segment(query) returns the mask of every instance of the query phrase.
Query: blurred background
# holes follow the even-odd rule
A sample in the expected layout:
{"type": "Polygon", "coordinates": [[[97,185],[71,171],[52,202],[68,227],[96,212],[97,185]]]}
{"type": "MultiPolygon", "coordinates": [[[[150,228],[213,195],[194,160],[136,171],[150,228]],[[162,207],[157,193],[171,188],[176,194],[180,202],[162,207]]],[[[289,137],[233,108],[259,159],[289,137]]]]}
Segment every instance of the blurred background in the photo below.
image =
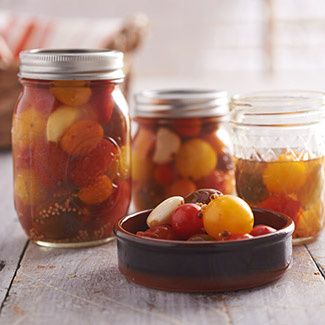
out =
{"type": "Polygon", "coordinates": [[[271,88],[288,88],[323,89],[325,85],[325,2],[321,0],[162,0],[105,0],[58,0],[54,1],[34,0],[0,0],[0,9],[18,13],[29,13],[36,16],[72,19],[89,18],[96,21],[122,19],[140,13],[148,17],[149,27],[144,40],[133,55],[133,91],[148,87],[153,88],[169,86],[196,86],[228,89],[230,93],[271,88]]]}

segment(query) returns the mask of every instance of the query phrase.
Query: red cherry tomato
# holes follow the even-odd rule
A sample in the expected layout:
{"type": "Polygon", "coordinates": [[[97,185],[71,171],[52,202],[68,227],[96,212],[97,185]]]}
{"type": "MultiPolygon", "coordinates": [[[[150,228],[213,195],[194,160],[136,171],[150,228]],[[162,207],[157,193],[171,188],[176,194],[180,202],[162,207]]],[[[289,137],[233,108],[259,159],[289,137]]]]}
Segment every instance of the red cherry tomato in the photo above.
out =
{"type": "Polygon", "coordinates": [[[176,119],[173,124],[176,131],[179,135],[186,137],[194,137],[198,135],[200,133],[201,129],[201,120],[198,118],[189,118],[185,119],[176,119]]]}
{"type": "Polygon", "coordinates": [[[232,174],[221,170],[214,170],[213,172],[208,175],[208,176],[197,181],[196,184],[198,188],[211,188],[216,189],[220,191],[225,194],[230,194],[234,192],[233,176],[232,174]]]}
{"type": "Polygon", "coordinates": [[[288,216],[292,219],[293,219],[294,223],[297,224],[299,220],[299,212],[301,207],[300,202],[284,194],[274,194],[263,201],[259,204],[258,205],[259,208],[274,210],[278,212],[282,213],[288,216]]]}
{"type": "Polygon", "coordinates": [[[201,209],[198,205],[191,203],[187,203],[178,207],[173,213],[171,217],[171,221],[172,229],[178,238],[185,240],[196,234],[202,233],[203,225],[202,217],[200,215],[201,209]]]}
{"type": "Polygon", "coordinates": [[[247,233],[243,234],[232,234],[228,237],[227,238],[226,240],[229,241],[241,240],[253,238],[254,237],[250,234],[247,233]]]}
{"type": "Polygon", "coordinates": [[[33,107],[39,112],[45,115],[49,115],[54,107],[55,107],[57,102],[55,98],[48,88],[40,86],[36,86],[36,84],[33,86],[27,86],[23,92],[22,103],[26,103],[26,106],[22,107],[18,105],[18,111],[28,108],[33,107]]]}
{"type": "Polygon", "coordinates": [[[169,225],[161,225],[145,230],[147,231],[138,231],[136,234],[137,236],[144,237],[159,239],[164,239],[171,240],[176,239],[176,237],[172,230],[172,227],[169,225]]]}
{"type": "Polygon", "coordinates": [[[254,227],[250,233],[254,237],[263,235],[271,233],[276,232],[276,229],[273,228],[269,226],[265,225],[256,225],[258,226],[254,226],[254,227]]]}
{"type": "Polygon", "coordinates": [[[115,188],[111,196],[104,202],[98,205],[94,205],[91,209],[90,215],[97,217],[87,221],[91,221],[94,224],[96,229],[100,227],[105,226],[108,234],[111,234],[113,226],[127,213],[129,206],[130,199],[131,193],[130,185],[128,181],[120,181],[114,186],[115,188]]]}
{"type": "Polygon", "coordinates": [[[115,87],[111,84],[101,85],[95,84],[93,88],[92,89],[92,96],[90,100],[90,105],[94,107],[97,111],[99,116],[99,119],[101,123],[107,123],[111,119],[114,107],[114,100],[112,96],[112,93],[115,87]]]}
{"type": "Polygon", "coordinates": [[[156,166],[154,170],[154,178],[157,183],[164,186],[168,186],[172,184],[174,181],[176,177],[176,173],[173,167],[173,164],[167,163],[165,164],[161,164],[156,166]]]}

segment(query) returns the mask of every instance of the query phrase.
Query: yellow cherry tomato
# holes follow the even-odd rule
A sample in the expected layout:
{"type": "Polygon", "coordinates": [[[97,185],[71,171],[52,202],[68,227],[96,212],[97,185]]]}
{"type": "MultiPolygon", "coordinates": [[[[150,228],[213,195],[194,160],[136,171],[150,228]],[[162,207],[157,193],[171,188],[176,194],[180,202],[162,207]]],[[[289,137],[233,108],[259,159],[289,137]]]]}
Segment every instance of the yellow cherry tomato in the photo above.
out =
{"type": "Polygon", "coordinates": [[[34,108],[31,107],[14,116],[13,120],[12,137],[13,144],[16,145],[27,146],[32,144],[43,136],[45,135],[46,120],[45,117],[34,108]]]}
{"type": "Polygon", "coordinates": [[[149,151],[153,150],[155,141],[155,136],[153,132],[143,128],[137,132],[133,144],[131,159],[131,163],[132,165],[131,169],[132,179],[135,181],[143,181],[148,179],[152,173],[153,167],[153,162],[149,156],[149,151]]]}
{"type": "Polygon", "coordinates": [[[220,234],[226,231],[232,234],[239,234],[250,233],[254,224],[254,218],[252,210],[245,201],[235,196],[229,195],[215,197],[203,210],[203,220],[204,228],[209,235],[217,239],[220,237],[220,234]]]}
{"type": "Polygon", "coordinates": [[[51,92],[55,97],[58,100],[62,103],[69,106],[80,106],[86,104],[90,98],[91,94],[91,89],[88,87],[83,86],[79,86],[79,84],[72,84],[67,83],[67,84],[62,83],[51,88],[51,92]]]}
{"type": "Polygon", "coordinates": [[[41,187],[36,174],[31,170],[27,169],[23,169],[18,172],[15,177],[14,188],[14,192],[15,196],[19,198],[24,203],[32,206],[41,201],[44,195],[44,189],[41,187]]]}
{"type": "Polygon", "coordinates": [[[131,167],[132,179],[135,181],[145,181],[149,179],[152,175],[154,166],[152,161],[146,157],[141,155],[142,154],[133,149],[132,152],[131,167]]]}
{"type": "Polygon", "coordinates": [[[314,204],[309,206],[309,208],[305,210],[301,209],[299,213],[297,218],[298,222],[296,223],[295,227],[294,237],[310,237],[315,236],[319,233],[322,228],[323,223],[324,207],[321,202],[317,202],[314,204]]]}
{"type": "Polygon", "coordinates": [[[206,176],[207,176],[215,169],[217,161],[217,157],[216,153],[211,145],[205,141],[198,139],[192,139],[182,144],[176,156],[176,166],[178,171],[182,177],[187,178],[192,178],[193,180],[197,180],[206,176]]]}
{"type": "Polygon", "coordinates": [[[269,192],[280,193],[292,193],[299,190],[305,183],[307,175],[306,170],[305,163],[302,161],[278,161],[274,162],[268,163],[264,171],[263,176],[263,181],[266,187],[269,192]]]}

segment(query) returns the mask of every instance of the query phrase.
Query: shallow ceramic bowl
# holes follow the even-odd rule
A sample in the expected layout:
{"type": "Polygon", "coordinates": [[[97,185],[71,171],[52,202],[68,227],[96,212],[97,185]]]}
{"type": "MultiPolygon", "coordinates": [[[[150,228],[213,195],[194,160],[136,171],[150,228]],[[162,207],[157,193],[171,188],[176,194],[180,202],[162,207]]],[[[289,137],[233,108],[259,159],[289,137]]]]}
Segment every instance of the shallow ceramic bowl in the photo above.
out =
{"type": "Polygon", "coordinates": [[[149,239],[136,236],[135,232],[147,229],[146,219],[151,210],[144,211],[130,215],[122,219],[115,228],[115,233],[117,237],[118,257],[118,264],[120,272],[129,280],[144,286],[171,291],[194,292],[211,292],[237,290],[259,286],[276,280],[281,277],[290,264],[292,257],[292,234],[294,230],[294,225],[291,219],[285,215],[262,209],[253,209],[256,224],[266,224],[278,230],[276,232],[247,240],[218,242],[208,241],[198,241],[194,242],[184,241],[149,239]]]}

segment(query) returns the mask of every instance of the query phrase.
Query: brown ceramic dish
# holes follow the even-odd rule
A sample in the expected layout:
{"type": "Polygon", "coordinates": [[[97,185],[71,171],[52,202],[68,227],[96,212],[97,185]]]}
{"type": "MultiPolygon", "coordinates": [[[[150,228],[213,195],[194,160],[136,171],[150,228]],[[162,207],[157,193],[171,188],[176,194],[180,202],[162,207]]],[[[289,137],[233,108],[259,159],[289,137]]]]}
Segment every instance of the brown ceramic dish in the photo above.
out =
{"type": "Polygon", "coordinates": [[[140,212],[123,218],[116,227],[115,232],[117,237],[118,257],[119,270],[131,281],[149,287],[171,291],[194,292],[211,292],[236,290],[260,286],[278,279],[286,270],[290,264],[292,256],[292,236],[294,225],[291,219],[285,215],[262,209],[253,209],[256,224],[265,224],[273,227],[279,231],[250,239],[238,241],[213,242],[203,241],[192,242],[168,240],[149,239],[136,236],[135,232],[147,229],[146,218],[151,210],[140,212]]]}

